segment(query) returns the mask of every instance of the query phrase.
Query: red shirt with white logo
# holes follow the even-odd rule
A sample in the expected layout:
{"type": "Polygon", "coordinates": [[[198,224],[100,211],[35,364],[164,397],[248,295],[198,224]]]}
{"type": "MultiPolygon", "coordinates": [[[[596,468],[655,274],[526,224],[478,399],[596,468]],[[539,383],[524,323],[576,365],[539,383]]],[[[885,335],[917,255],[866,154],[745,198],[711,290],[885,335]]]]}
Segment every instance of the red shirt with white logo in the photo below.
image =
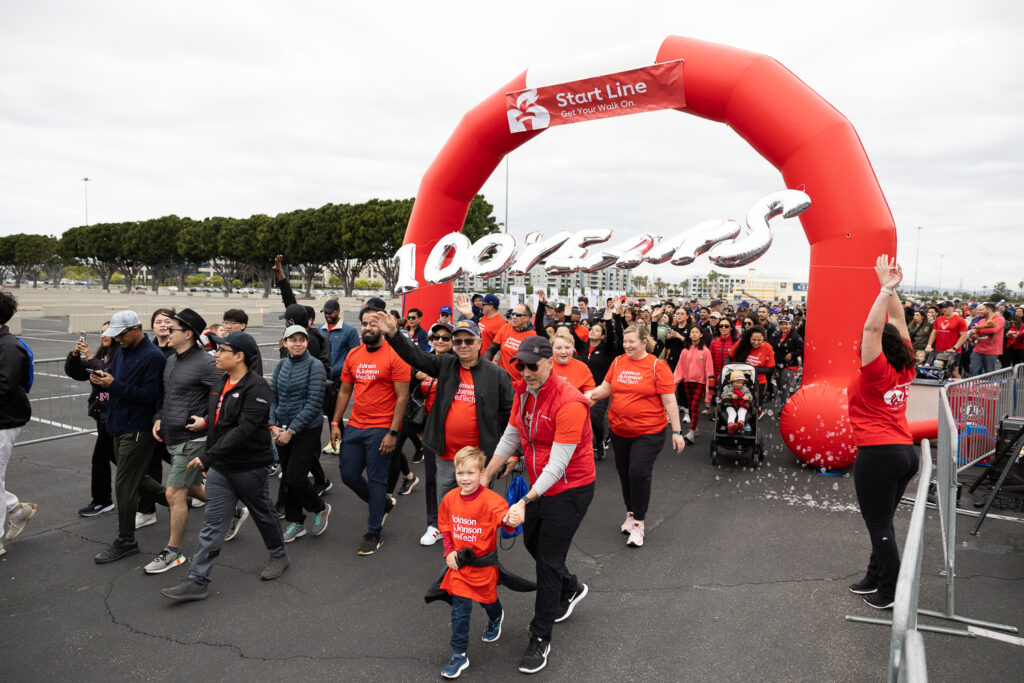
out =
{"type": "Polygon", "coordinates": [[[465,446],[472,446],[479,447],[479,435],[477,417],[475,406],[475,398],[473,378],[470,370],[460,367],[460,384],[445,416],[445,443],[444,452],[437,456],[445,460],[453,460],[456,453],[465,446]]]}
{"type": "Polygon", "coordinates": [[[361,429],[378,428],[390,428],[398,397],[393,384],[397,382],[410,382],[411,368],[400,358],[390,345],[385,343],[373,350],[368,349],[365,344],[351,350],[346,358],[341,374],[341,382],[353,384],[352,408],[348,425],[361,429]]]}
{"type": "Polygon", "coordinates": [[[672,372],[666,363],[649,354],[638,360],[633,360],[624,354],[615,359],[605,378],[612,388],[612,396],[608,415],[610,428],[615,435],[627,438],[660,433],[668,423],[666,412],[660,396],[664,394],[674,394],[675,386],[672,372]]]}
{"type": "Polygon", "coordinates": [[[940,315],[933,324],[933,329],[935,332],[934,350],[938,351],[944,351],[952,349],[959,338],[961,333],[967,331],[968,327],[966,321],[961,317],[955,315],[949,318],[940,315]]]}
{"type": "Polygon", "coordinates": [[[509,374],[513,384],[521,380],[522,376],[512,360],[518,350],[519,346],[524,339],[531,336],[536,336],[535,330],[531,329],[516,331],[510,323],[506,323],[496,335],[494,341],[500,345],[500,355],[496,360],[509,374]]]}
{"type": "MultiPolygon", "coordinates": [[[[883,352],[878,357],[862,367],[858,376],[854,378],[849,387],[849,412],[855,444],[859,447],[864,446],[900,444],[914,444],[906,418],[906,411],[909,388],[915,377],[914,367],[898,372],[887,360],[883,352]]],[[[910,340],[904,339],[905,343],[912,348],[910,340]]]]}
{"type": "MultiPolygon", "coordinates": [[[[457,487],[445,495],[439,507],[438,516],[438,528],[444,537],[446,553],[469,548],[477,558],[495,551],[498,539],[497,532],[509,507],[507,502],[502,496],[487,488],[481,487],[467,497],[457,487]]],[[[448,570],[440,586],[453,595],[472,599],[483,604],[491,604],[497,600],[496,588],[498,577],[498,569],[492,566],[479,567],[465,566],[457,570],[448,570]]]]}

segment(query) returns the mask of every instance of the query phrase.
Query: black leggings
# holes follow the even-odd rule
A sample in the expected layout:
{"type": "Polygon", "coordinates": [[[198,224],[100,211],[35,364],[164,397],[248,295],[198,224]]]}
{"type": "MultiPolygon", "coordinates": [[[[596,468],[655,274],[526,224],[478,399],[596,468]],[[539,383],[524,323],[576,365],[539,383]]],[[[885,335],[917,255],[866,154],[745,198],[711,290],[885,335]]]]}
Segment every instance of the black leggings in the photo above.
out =
{"type": "Polygon", "coordinates": [[[322,512],[326,507],[321,497],[317,495],[307,476],[314,462],[318,461],[320,450],[320,427],[316,426],[293,435],[287,445],[277,445],[279,458],[284,472],[282,489],[285,493],[286,521],[302,524],[305,520],[304,510],[316,513],[322,512]]]}
{"type": "Polygon", "coordinates": [[[387,477],[387,485],[386,492],[393,493],[399,478],[399,473],[406,477],[411,473],[407,459],[400,449],[396,448],[393,452],[389,466],[387,477]]]}
{"type": "Polygon", "coordinates": [[[907,486],[919,469],[918,456],[912,445],[894,444],[858,447],[854,468],[854,481],[858,501],[871,541],[872,551],[868,565],[866,579],[877,581],[879,595],[887,600],[894,597],[900,565],[899,552],[893,522],[895,512],[907,486]]]}
{"type": "Polygon", "coordinates": [[[615,464],[619,475],[623,498],[627,512],[632,512],[636,521],[644,521],[650,500],[653,468],[657,456],[665,443],[666,437],[664,431],[652,434],[635,437],[620,437],[611,430],[611,441],[615,454],[615,464]]]}

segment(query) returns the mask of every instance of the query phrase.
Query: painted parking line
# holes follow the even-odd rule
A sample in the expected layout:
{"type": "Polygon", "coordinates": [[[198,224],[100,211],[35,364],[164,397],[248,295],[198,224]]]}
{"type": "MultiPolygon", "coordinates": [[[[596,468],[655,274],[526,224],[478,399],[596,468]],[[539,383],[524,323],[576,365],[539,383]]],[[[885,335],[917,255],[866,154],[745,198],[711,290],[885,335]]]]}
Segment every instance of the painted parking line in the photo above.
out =
{"type": "Polygon", "coordinates": [[[35,417],[31,417],[31,421],[46,425],[53,426],[80,433],[87,433],[95,431],[95,429],[82,428],[77,426],[53,421],[35,417]]]}
{"type": "Polygon", "coordinates": [[[58,399],[69,399],[73,398],[86,397],[90,395],[90,393],[81,393],[77,394],[60,395],[43,397],[34,398],[30,399],[30,403],[46,401],[58,399]]]}

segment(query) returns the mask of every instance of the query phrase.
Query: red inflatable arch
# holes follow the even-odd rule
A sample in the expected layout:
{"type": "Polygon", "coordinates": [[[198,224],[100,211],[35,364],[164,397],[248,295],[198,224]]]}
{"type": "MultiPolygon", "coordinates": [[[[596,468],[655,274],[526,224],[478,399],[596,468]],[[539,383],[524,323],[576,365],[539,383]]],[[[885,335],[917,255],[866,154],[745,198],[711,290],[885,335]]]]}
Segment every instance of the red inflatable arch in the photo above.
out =
{"type": "MultiPolygon", "coordinates": [[[[577,72],[564,79],[539,83],[525,71],[467,112],[421,181],[404,243],[417,243],[416,278],[423,283],[423,264],[433,245],[445,234],[461,228],[472,199],[506,154],[544,130],[510,134],[506,114],[506,92],[682,59],[685,106],[680,111],[727,124],[782,173],[786,187],[804,190],[811,198],[813,206],[799,217],[811,249],[803,388],[786,405],[780,425],[785,442],[798,457],[811,464],[835,468],[851,465],[856,454],[849,429],[846,388],[860,365],[856,348],[866,313],[879,287],[871,265],[880,253],[896,254],[896,234],[893,218],[858,135],[849,120],[772,57],[684,37],[670,36],[658,46],[624,48],[615,66],[581,74],[577,72]],[[842,315],[816,315],[816,311],[843,311],[842,315]]],[[[432,315],[453,295],[452,284],[423,287],[406,296],[405,306],[417,306],[432,315]]]]}

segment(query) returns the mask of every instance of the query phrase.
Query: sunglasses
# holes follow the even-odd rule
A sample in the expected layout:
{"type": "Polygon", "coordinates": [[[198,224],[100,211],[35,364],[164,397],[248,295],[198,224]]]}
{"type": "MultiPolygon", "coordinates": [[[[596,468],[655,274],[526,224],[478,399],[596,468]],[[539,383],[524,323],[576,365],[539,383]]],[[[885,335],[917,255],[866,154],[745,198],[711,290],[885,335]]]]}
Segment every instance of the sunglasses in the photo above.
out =
{"type": "Polygon", "coordinates": [[[449,342],[452,340],[452,336],[448,335],[430,335],[428,340],[433,341],[449,342]]]}
{"type": "Polygon", "coordinates": [[[520,360],[516,360],[516,367],[521,373],[524,369],[528,369],[532,372],[537,372],[540,364],[534,363],[526,363],[520,360]]]}
{"type": "Polygon", "coordinates": [[[474,337],[465,337],[461,338],[456,338],[452,340],[454,346],[470,346],[474,344],[477,338],[474,337]]]}
{"type": "Polygon", "coordinates": [[[512,312],[511,315],[513,317],[527,317],[527,314],[525,313],[512,312]]]}
{"type": "Polygon", "coordinates": [[[749,327],[753,326],[753,323],[749,322],[746,322],[742,325],[745,327],[749,327]]]}
{"type": "Polygon", "coordinates": [[[168,327],[167,330],[169,333],[172,332],[182,332],[186,331],[182,328],[178,327],[168,327]]]}
{"type": "Polygon", "coordinates": [[[730,329],[731,327],[731,325],[727,323],[725,324],[723,324],[719,325],[719,329],[730,329]]]}

